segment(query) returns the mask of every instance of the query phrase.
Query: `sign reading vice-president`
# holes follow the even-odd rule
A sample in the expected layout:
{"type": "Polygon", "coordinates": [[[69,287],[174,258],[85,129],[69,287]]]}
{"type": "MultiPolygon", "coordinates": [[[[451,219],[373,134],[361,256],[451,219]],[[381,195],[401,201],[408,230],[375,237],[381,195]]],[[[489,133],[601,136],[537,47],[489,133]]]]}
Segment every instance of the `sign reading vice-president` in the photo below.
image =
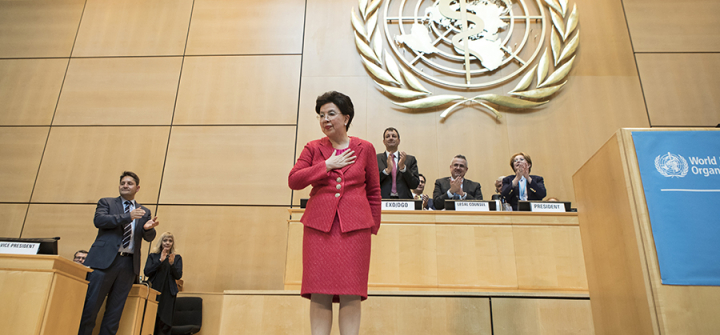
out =
{"type": "Polygon", "coordinates": [[[707,285],[720,286],[720,131],[662,131],[640,132],[632,132],[638,161],[660,268],[662,283],[672,285],[707,285]]]}

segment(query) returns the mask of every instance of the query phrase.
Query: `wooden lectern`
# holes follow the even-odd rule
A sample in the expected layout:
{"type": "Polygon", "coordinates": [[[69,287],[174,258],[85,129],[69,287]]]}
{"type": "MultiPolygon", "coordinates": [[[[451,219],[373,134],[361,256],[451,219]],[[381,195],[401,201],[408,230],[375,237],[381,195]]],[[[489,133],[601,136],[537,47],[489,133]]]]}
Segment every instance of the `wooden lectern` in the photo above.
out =
{"type": "MultiPolygon", "coordinates": [[[[662,284],[656,251],[632,136],[633,131],[654,131],[658,129],[620,129],[573,176],[579,219],[595,332],[600,335],[605,334],[720,334],[720,286],[679,286],[662,284]]],[[[668,129],[673,130],[698,130],[694,129],[668,129]]],[[[677,210],[693,210],[687,208],[677,210]]]]}
{"type": "Polygon", "coordinates": [[[41,334],[46,335],[77,334],[79,326],[88,283],[85,279],[90,269],[59,256],[51,255],[10,255],[0,254],[0,331],[4,334],[17,334],[30,335],[41,334]]]}
{"type": "MultiPolygon", "coordinates": [[[[129,294],[124,307],[118,330],[117,335],[153,335],[154,329],[158,306],[157,297],[160,293],[156,290],[152,289],[145,285],[141,284],[134,284],[129,294]]],[[[93,331],[93,335],[99,335],[100,327],[105,310],[105,302],[98,314],[95,327],[93,331]]]]}

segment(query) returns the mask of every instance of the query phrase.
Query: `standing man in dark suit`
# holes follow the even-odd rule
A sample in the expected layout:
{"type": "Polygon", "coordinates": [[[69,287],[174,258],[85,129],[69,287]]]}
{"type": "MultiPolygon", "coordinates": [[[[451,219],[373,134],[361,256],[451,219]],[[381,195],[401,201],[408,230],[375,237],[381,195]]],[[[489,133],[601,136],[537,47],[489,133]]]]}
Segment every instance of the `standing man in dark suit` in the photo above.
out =
{"type": "Polygon", "coordinates": [[[377,154],[377,158],[380,178],[381,192],[381,197],[384,199],[394,198],[399,199],[412,199],[413,197],[411,190],[417,187],[419,183],[419,174],[417,164],[415,157],[398,150],[400,139],[398,130],[392,127],[388,127],[383,134],[383,142],[386,148],[386,152],[377,154]]]}
{"type": "Polygon", "coordinates": [[[159,224],[157,217],[151,218],[150,210],[136,202],[134,198],[140,187],[138,176],[132,172],[126,171],[121,175],[119,188],[120,198],[103,198],[98,201],[93,224],[98,228],[97,238],[92,245],[84,264],[94,270],[87,277],[89,283],[78,335],[92,335],[98,311],[107,295],[107,300],[105,313],[102,320],[100,335],[116,335],[126,299],[133,284],[140,272],[141,244],[143,239],[149,242],[155,238],[156,232],[154,228],[159,224]]]}
{"type": "Polygon", "coordinates": [[[450,169],[451,173],[450,177],[441,178],[436,180],[433,195],[434,204],[436,209],[440,210],[445,208],[444,203],[445,199],[466,200],[483,200],[480,184],[464,178],[468,168],[467,160],[465,156],[461,155],[456,155],[451,162],[450,169]]]}

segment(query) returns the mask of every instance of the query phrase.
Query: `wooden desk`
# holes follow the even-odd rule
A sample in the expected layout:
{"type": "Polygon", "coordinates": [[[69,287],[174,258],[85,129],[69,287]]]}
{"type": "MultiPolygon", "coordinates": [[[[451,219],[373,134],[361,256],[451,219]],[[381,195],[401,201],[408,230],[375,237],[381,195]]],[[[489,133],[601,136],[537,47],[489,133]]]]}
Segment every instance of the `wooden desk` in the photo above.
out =
{"type": "Polygon", "coordinates": [[[4,334],[21,334],[26,335],[45,334],[49,335],[64,334],[73,335],[77,334],[79,326],[88,283],[85,278],[90,269],[59,256],[49,255],[6,255],[0,254],[0,328],[4,334]]]}
{"type": "MultiPolygon", "coordinates": [[[[484,212],[423,211],[383,211],[382,224],[378,235],[373,237],[369,281],[369,290],[395,291],[534,292],[587,293],[587,283],[577,213],[484,212]]],[[[303,227],[299,220],[304,213],[303,209],[291,208],[288,232],[287,258],[284,284],[285,290],[300,290],[302,276],[302,243],[303,227]]]]}

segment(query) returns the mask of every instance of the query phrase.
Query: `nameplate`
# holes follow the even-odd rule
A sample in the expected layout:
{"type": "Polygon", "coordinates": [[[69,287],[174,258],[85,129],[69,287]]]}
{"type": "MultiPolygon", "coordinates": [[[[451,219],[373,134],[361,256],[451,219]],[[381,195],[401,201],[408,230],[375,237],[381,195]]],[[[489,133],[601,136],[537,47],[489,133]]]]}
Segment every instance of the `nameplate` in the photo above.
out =
{"type": "Polygon", "coordinates": [[[566,212],[565,204],[561,202],[554,203],[542,202],[531,202],[531,212],[566,212]]]}
{"type": "Polygon", "coordinates": [[[415,210],[416,205],[414,200],[382,200],[382,205],[381,210],[404,210],[411,211],[415,210]]]}
{"type": "Polygon", "coordinates": [[[488,202],[471,201],[455,201],[455,211],[490,211],[489,207],[488,202]]]}
{"type": "Polygon", "coordinates": [[[7,254],[30,255],[36,255],[39,249],[40,243],[16,242],[0,241],[0,254],[7,254]]]}

